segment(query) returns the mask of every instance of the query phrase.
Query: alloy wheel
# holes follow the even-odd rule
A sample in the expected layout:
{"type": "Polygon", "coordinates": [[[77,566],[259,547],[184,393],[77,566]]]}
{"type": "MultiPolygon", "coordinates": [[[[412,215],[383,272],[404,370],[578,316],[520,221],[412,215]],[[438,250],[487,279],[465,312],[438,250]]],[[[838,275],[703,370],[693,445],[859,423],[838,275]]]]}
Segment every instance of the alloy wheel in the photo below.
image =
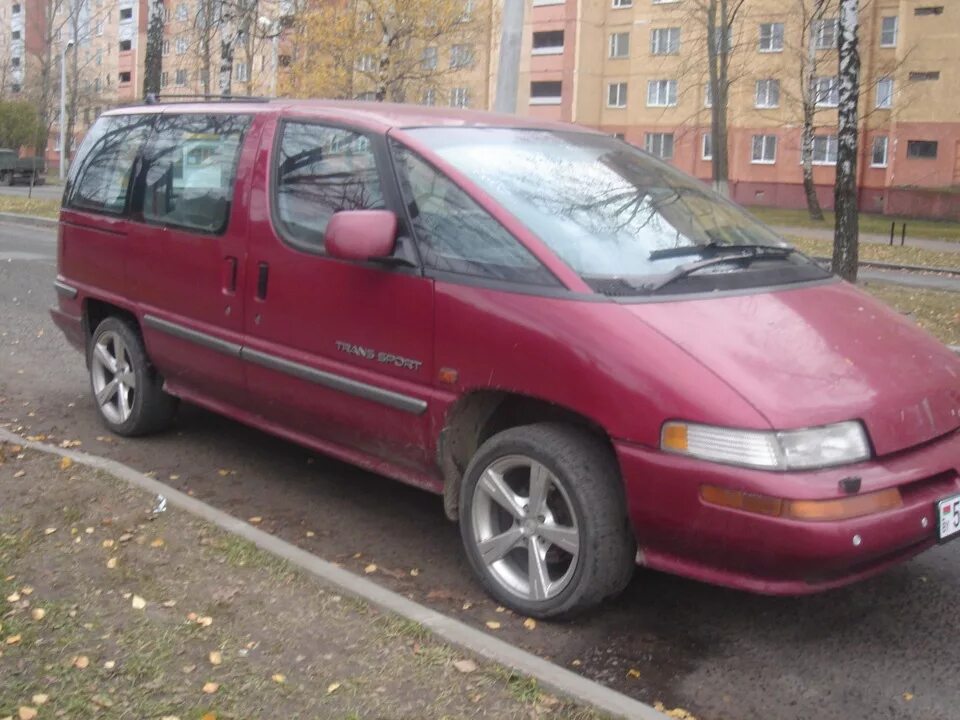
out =
{"type": "Polygon", "coordinates": [[[100,334],[94,346],[91,359],[91,371],[93,390],[96,401],[102,413],[111,423],[120,424],[126,422],[133,412],[137,382],[136,375],[132,366],[129,350],[120,335],[112,330],[100,334]]]}

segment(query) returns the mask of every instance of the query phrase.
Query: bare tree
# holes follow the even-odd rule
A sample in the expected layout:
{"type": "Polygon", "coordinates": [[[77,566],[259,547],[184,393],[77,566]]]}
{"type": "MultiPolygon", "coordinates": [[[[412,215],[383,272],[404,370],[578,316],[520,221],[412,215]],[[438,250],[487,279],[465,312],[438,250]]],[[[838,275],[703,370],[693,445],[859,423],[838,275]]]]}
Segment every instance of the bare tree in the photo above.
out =
{"type": "Polygon", "coordinates": [[[839,96],[838,115],[838,146],[834,200],[835,204],[835,226],[832,271],[851,282],[856,280],[858,268],[858,222],[857,163],[859,139],[858,112],[860,89],[860,59],[858,47],[858,0],[839,0],[839,48],[838,71],[839,96]]]}
{"type": "Polygon", "coordinates": [[[145,97],[152,95],[156,96],[160,93],[163,68],[163,53],[165,14],[164,0],[150,0],[144,67],[144,79],[143,92],[145,97]]]}
{"type": "Polygon", "coordinates": [[[66,14],[60,11],[66,0],[38,0],[27,17],[27,22],[31,24],[26,34],[33,34],[41,39],[33,46],[36,50],[27,49],[28,72],[35,71],[36,81],[29,84],[26,94],[36,104],[39,119],[35,150],[36,156],[45,157],[50,133],[56,116],[55,110],[59,95],[59,65],[62,43],[61,39],[66,23],[66,14]]]}
{"type": "Polygon", "coordinates": [[[819,66],[819,58],[817,44],[817,31],[824,19],[828,10],[832,5],[833,0],[797,0],[798,11],[801,21],[801,31],[798,58],[798,68],[800,84],[800,101],[802,113],[801,160],[803,183],[809,216],[814,220],[823,220],[824,216],[816,192],[813,174],[813,151],[816,113],[818,105],[818,93],[817,82],[819,66]]]}

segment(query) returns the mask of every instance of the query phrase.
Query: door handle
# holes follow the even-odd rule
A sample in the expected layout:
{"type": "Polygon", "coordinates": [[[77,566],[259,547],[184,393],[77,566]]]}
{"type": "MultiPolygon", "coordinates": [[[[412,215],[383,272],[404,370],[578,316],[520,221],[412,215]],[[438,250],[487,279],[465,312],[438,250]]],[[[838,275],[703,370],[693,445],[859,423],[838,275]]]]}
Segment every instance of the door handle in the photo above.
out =
{"type": "Polygon", "coordinates": [[[222,279],[222,286],[225,292],[232,294],[236,291],[237,269],[237,258],[232,256],[227,256],[224,260],[222,279]]]}
{"type": "Polygon", "coordinates": [[[258,265],[258,276],[256,296],[257,299],[262,301],[266,299],[268,283],[268,264],[264,262],[260,262],[258,265]]]}

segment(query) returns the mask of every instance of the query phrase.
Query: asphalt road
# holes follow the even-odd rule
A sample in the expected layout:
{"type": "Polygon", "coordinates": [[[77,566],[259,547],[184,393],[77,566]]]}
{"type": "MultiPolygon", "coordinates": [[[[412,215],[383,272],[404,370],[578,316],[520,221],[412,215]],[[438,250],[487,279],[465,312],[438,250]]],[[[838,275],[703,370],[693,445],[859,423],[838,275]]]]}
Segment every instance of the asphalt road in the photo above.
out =
{"type": "Polygon", "coordinates": [[[82,441],[82,449],[127,463],[242,518],[262,516],[262,527],[359,573],[370,562],[380,566],[374,580],[480,627],[489,619],[500,620],[502,637],[645,701],[685,707],[702,720],[859,720],[957,720],[960,716],[960,620],[960,542],[938,548],[878,578],[849,588],[805,598],[766,598],[720,589],[648,571],[639,571],[624,596],[586,618],[564,624],[539,623],[532,632],[523,628],[520,619],[497,611],[470,576],[455,527],[444,519],[439,498],[326,458],[195,408],[184,407],[175,430],[153,438],[130,440],[109,437],[96,420],[81,356],[67,345],[49,319],[46,308],[54,301],[55,247],[51,232],[0,224],[0,424],[26,434],[82,441]]]}

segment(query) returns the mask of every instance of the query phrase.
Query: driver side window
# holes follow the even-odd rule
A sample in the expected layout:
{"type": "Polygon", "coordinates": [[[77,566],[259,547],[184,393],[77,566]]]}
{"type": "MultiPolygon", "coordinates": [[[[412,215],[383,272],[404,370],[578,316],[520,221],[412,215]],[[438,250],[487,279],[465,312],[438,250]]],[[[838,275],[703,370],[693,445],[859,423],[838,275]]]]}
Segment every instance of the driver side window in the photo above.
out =
{"type": "Polygon", "coordinates": [[[391,151],[395,161],[401,193],[410,215],[424,265],[435,270],[510,282],[558,287],[558,281],[524,246],[454,183],[410,150],[395,142],[391,142],[391,151]]]}

